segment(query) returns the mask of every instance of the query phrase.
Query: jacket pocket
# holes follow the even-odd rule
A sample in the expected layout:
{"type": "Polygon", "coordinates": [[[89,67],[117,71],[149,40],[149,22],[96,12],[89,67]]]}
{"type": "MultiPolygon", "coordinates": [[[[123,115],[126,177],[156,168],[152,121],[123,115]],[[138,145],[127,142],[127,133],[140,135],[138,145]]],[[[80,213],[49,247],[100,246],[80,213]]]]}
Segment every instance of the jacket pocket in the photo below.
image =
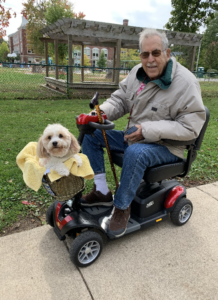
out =
{"type": "Polygon", "coordinates": [[[155,102],[151,103],[149,104],[151,105],[149,105],[152,112],[152,121],[167,120],[171,120],[170,114],[169,111],[169,107],[164,106],[157,103],[153,103],[155,102]]]}

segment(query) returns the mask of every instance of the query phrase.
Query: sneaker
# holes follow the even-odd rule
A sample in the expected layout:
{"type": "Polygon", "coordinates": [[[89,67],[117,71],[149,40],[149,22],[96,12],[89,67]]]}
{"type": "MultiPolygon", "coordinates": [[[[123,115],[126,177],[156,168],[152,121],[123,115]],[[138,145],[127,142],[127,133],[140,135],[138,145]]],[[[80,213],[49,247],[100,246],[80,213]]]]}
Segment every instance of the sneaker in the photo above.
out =
{"type": "Polygon", "coordinates": [[[107,233],[116,237],[119,237],[125,234],[127,226],[128,221],[130,217],[130,205],[127,209],[123,210],[121,210],[115,207],[114,208],[112,212],[112,216],[110,221],[107,233]]]}
{"type": "Polygon", "coordinates": [[[92,190],[89,194],[85,195],[83,195],[80,202],[82,206],[84,206],[89,207],[98,205],[105,206],[112,206],[113,204],[113,199],[111,191],[110,191],[105,195],[100,192],[101,191],[96,191],[96,186],[95,184],[92,190]]]}

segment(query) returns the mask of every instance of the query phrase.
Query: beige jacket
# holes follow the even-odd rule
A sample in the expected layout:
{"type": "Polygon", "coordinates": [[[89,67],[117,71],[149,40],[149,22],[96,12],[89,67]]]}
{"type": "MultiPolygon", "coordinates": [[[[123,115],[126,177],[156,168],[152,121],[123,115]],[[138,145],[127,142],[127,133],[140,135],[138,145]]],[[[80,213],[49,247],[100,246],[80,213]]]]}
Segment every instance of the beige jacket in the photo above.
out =
{"type": "Polygon", "coordinates": [[[143,66],[140,64],[134,67],[126,78],[120,84],[118,90],[113,93],[109,99],[103,103],[100,107],[106,114],[109,120],[113,121],[129,113],[133,106],[129,127],[134,125],[141,124],[144,140],[139,141],[145,143],[157,143],[165,145],[173,154],[182,158],[184,157],[184,147],[175,147],[161,141],[163,139],[169,139],[183,141],[191,140],[197,138],[204,123],[206,118],[205,110],[202,100],[200,86],[194,75],[188,70],[177,62],[175,58],[172,58],[173,65],[171,75],[172,82],[169,88],[164,89],[152,82],[147,83],[142,91],[137,95],[141,82],[136,78],[137,70],[143,66]]]}

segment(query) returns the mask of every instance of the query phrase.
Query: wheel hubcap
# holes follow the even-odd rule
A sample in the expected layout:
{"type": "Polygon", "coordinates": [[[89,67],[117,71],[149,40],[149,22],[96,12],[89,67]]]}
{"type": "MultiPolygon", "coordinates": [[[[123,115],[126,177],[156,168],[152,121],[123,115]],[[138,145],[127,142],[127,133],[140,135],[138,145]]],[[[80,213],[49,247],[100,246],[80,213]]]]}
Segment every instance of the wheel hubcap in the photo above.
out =
{"type": "Polygon", "coordinates": [[[93,240],[88,242],[82,246],[78,254],[78,259],[81,264],[87,264],[93,261],[98,255],[100,251],[100,244],[96,241],[93,240]]]}
{"type": "Polygon", "coordinates": [[[182,223],[186,222],[190,217],[192,212],[192,208],[190,204],[186,204],[180,211],[179,216],[179,221],[182,223]]]}

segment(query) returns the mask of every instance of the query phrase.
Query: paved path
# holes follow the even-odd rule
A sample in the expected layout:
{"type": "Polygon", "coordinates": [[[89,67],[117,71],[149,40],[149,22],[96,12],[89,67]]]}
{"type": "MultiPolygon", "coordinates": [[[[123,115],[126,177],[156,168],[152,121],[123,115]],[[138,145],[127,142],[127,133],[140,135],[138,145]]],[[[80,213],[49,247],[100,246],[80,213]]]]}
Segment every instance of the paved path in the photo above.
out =
{"type": "Polygon", "coordinates": [[[70,241],[60,242],[51,228],[47,225],[31,230],[0,238],[0,300],[112,300],[185,300],[218,300],[218,182],[215,183],[188,189],[188,198],[193,202],[194,211],[190,220],[185,226],[179,227],[173,225],[169,220],[149,228],[113,241],[107,244],[98,260],[91,267],[80,269],[75,267],[71,262],[68,255],[67,245],[70,241]]]}

